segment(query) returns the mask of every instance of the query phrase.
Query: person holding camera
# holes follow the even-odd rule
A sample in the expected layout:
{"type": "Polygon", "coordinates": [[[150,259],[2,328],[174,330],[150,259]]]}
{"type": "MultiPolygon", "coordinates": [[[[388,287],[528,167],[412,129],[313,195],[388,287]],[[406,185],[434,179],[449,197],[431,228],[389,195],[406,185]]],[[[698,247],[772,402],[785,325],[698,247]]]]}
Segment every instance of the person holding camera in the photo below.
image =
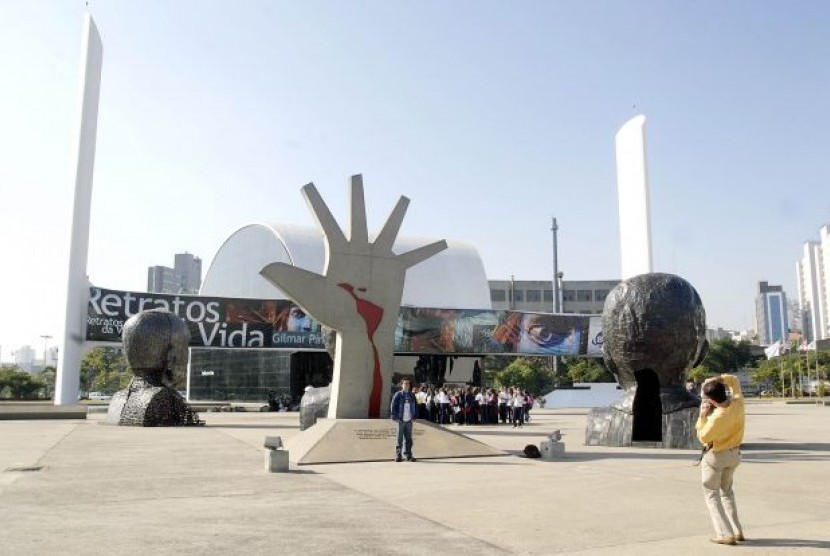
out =
{"type": "Polygon", "coordinates": [[[705,381],[702,388],[703,398],[696,426],[697,435],[705,450],[701,464],[703,488],[707,505],[716,535],[711,541],[718,544],[733,545],[744,540],[743,529],[738,518],[733,487],[733,475],[741,461],[740,446],[743,438],[745,422],[745,409],[739,381],[736,376],[725,374],[705,381]],[[731,400],[727,395],[727,388],[732,391],[731,400]]]}

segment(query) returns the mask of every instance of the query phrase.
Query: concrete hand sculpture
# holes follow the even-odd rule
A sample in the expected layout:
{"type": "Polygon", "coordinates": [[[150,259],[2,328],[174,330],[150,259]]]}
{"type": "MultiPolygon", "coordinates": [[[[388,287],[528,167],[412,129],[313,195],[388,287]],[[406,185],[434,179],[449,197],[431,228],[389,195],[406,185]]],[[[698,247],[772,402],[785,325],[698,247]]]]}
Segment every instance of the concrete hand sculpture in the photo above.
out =
{"type": "Polygon", "coordinates": [[[373,242],[369,242],[362,179],[358,174],[351,178],[350,197],[350,233],[348,239],[313,184],[304,185],[302,192],[325,238],[326,258],[322,275],[284,263],[272,263],[261,270],[261,275],[282,290],[317,320],[338,331],[329,418],[379,418],[382,408],[388,408],[393,364],[394,333],[407,269],[446,249],[447,245],[443,240],[400,254],[394,252],[393,247],[408,206],[409,198],[401,197],[373,242]]]}

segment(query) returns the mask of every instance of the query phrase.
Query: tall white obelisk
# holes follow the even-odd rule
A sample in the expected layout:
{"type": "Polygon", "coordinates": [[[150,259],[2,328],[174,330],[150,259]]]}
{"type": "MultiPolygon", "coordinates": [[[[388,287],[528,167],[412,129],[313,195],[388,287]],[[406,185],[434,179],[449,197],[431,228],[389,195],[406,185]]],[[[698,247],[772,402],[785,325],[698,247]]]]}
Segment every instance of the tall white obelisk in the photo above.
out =
{"type": "Polygon", "coordinates": [[[103,49],[99,33],[91,15],[86,13],[82,43],[83,63],[80,86],[81,99],[79,128],[76,146],[77,154],[76,158],[75,189],[68,270],[66,300],[66,315],[63,336],[63,347],[58,365],[55,388],[55,405],[76,404],[79,388],[80,366],[85,339],[86,317],[89,289],[86,271],[88,256],[89,228],[97,127],[97,122],[103,49]]]}
{"type": "Polygon", "coordinates": [[[615,137],[620,228],[620,237],[622,280],[638,275],[652,272],[652,245],[651,240],[649,191],[646,158],[645,127],[646,119],[644,115],[638,115],[628,121],[620,128],[615,137]]]}

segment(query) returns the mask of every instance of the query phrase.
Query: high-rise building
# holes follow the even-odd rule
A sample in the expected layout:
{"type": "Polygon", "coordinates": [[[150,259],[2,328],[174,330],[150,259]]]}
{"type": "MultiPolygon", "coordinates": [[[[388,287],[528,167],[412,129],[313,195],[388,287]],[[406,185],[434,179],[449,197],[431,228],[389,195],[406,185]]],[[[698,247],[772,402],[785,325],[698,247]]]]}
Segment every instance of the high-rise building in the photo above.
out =
{"type": "Polygon", "coordinates": [[[30,373],[33,371],[35,359],[35,349],[28,345],[24,345],[14,352],[15,365],[20,369],[30,373]]]}
{"type": "Polygon", "coordinates": [[[202,266],[200,258],[188,253],[175,254],[174,261],[174,270],[179,276],[181,280],[182,293],[197,294],[201,286],[202,266]]]}
{"type": "Polygon", "coordinates": [[[201,259],[189,253],[175,254],[174,268],[159,266],[148,267],[147,291],[157,293],[167,293],[198,294],[201,283],[201,259]]]}
{"type": "Polygon", "coordinates": [[[798,298],[801,311],[801,324],[805,339],[809,341],[830,338],[830,276],[830,225],[824,225],[820,230],[820,241],[808,241],[804,243],[802,259],[796,263],[798,298]]]}
{"type": "Polygon", "coordinates": [[[756,328],[759,345],[770,345],[778,341],[788,342],[788,313],[786,295],[781,286],[770,285],[765,281],[758,283],[758,289],[756,299],[756,328]]]}
{"type": "Polygon", "coordinates": [[[804,327],[804,321],[798,300],[794,299],[788,298],[787,302],[788,316],[788,323],[792,332],[801,332],[803,335],[804,327]]]}
{"type": "Polygon", "coordinates": [[[161,293],[179,293],[180,281],[173,268],[161,266],[148,267],[148,275],[147,288],[148,292],[161,293]]]}

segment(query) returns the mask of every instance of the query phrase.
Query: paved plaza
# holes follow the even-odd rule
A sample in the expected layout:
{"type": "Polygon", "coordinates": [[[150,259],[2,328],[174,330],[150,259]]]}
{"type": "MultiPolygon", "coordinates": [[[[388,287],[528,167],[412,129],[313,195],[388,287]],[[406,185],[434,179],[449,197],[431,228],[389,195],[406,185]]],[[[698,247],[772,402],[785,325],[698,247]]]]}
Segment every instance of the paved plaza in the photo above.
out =
{"type": "Polygon", "coordinates": [[[0,420],[0,552],[4,554],[407,554],[721,554],[829,553],[830,547],[830,406],[757,401],[749,404],[743,463],[736,476],[736,494],[748,542],[736,547],[710,545],[711,528],[692,451],[594,447],[583,446],[586,410],[534,410],[533,421],[520,430],[502,426],[452,427],[508,453],[499,457],[393,463],[387,462],[306,466],[271,475],[263,471],[263,437],[278,434],[286,440],[299,431],[297,413],[204,413],[205,428],[151,429],[106,426],[102,414],[91,414],[88,420],[0,420]],[[567,454],[563,461],[549,462],[518,457],[526,444],[540,442],[553,429],[562,429],[567,454]]]}

